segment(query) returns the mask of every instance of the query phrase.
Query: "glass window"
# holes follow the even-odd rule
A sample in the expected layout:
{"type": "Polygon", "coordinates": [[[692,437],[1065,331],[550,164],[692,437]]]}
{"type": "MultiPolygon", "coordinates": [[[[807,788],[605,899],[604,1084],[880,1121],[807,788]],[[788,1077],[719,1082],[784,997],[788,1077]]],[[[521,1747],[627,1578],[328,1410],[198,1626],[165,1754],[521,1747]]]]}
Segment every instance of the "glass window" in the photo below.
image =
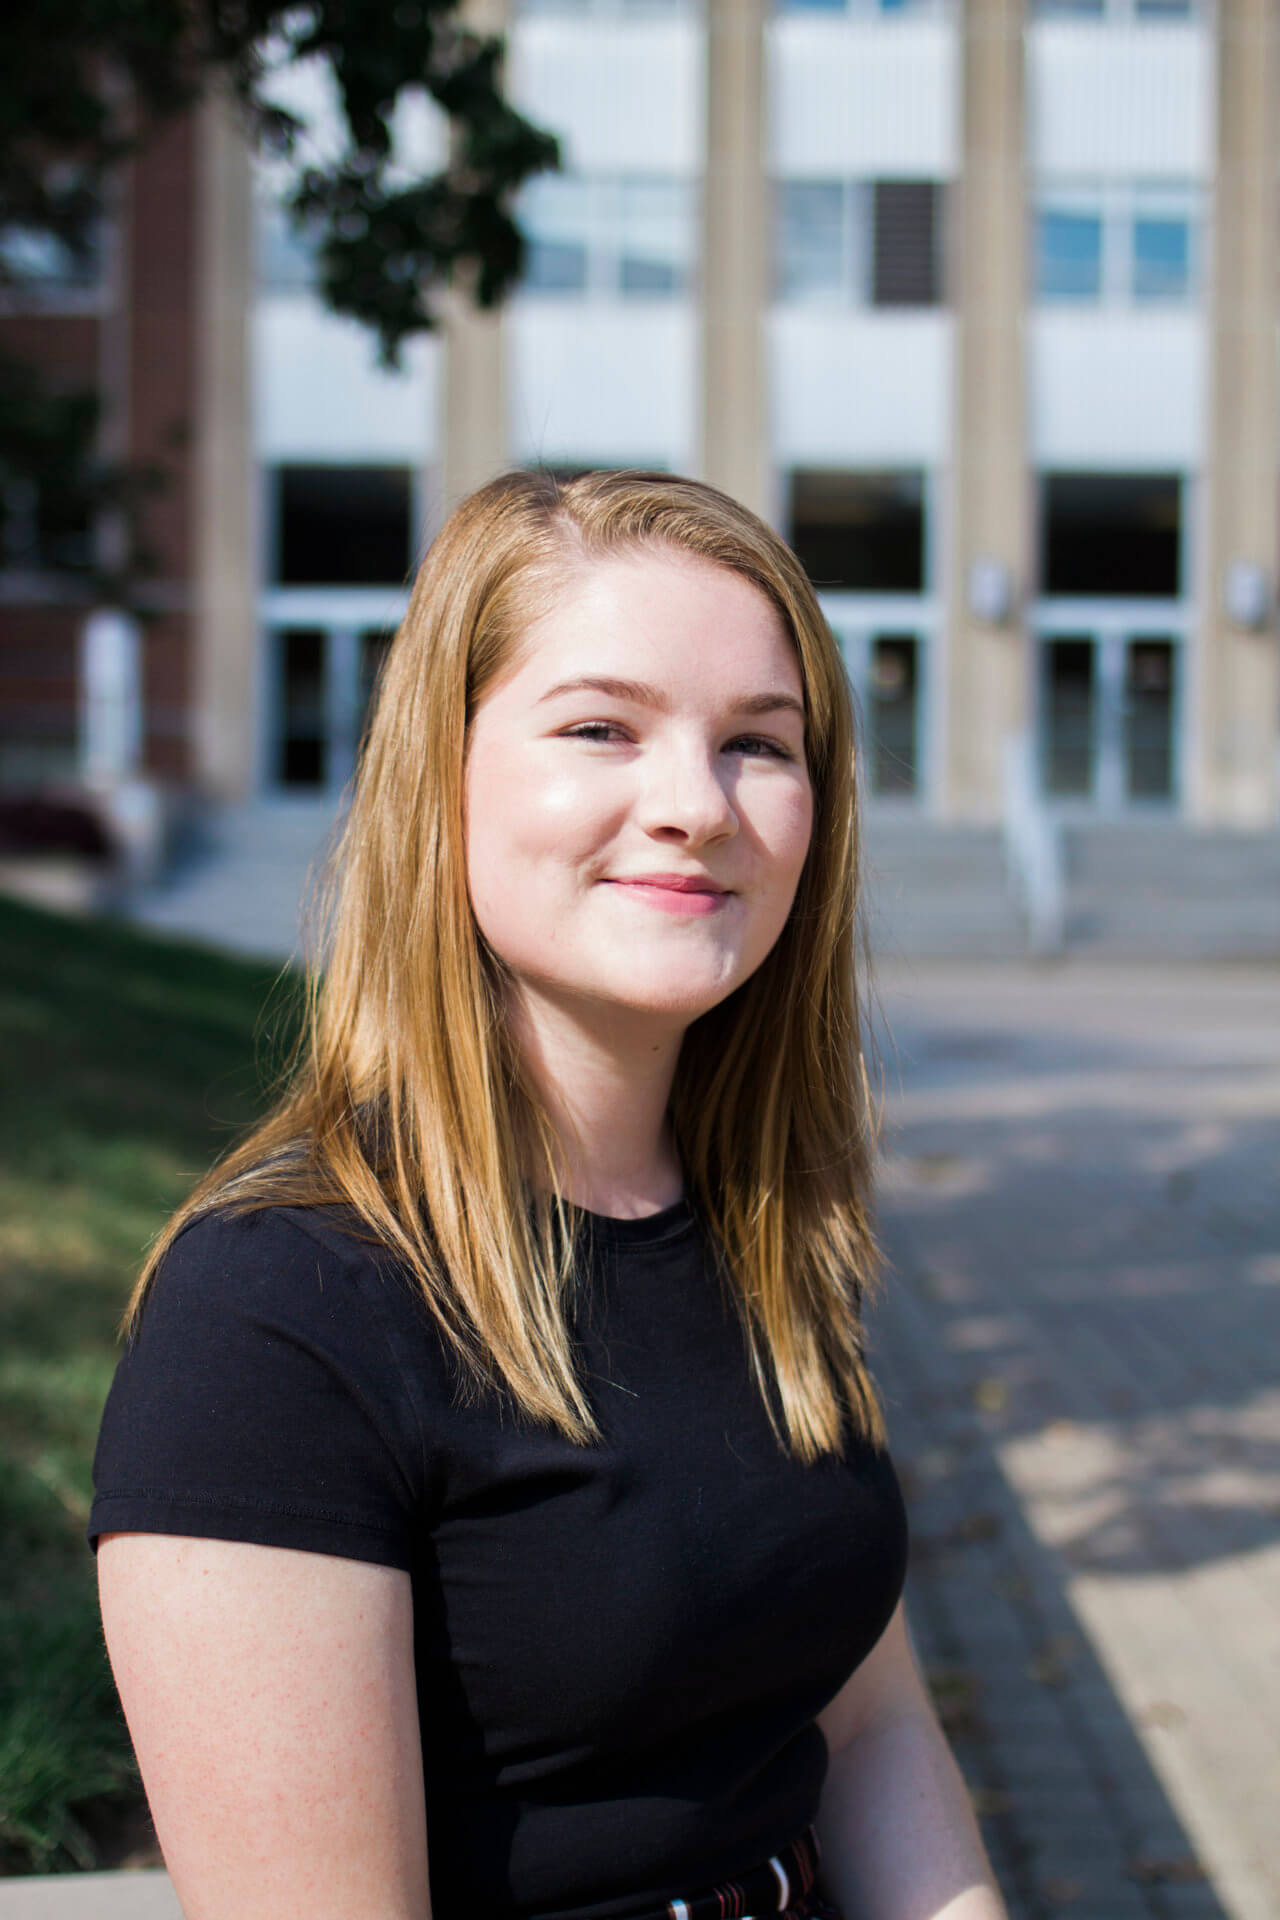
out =
{"type": "Polygon", "coordinates": [[[583,16],[593,14],[599,17],[619,17],[626,18],[667,15],[682,10],[688,0],[516,0],[515,11],[522,14],[535,14],[583,16]]]}
{"type": "Polygon", "coordinates": [[[105,257],[105,231],[100,222],[92,231],[84,248],[77,251],[49,231],[12,224],[0,230],[0,288],[13,287],[18,293],[30,292],[39,296],[90,292],[102,285],[105,257]]]}
{"type": "Polygon", "coordinates": [[[930,306],[940,300],[939,187],[934,181],[875,181],[872,200],[872,250],[871,301],[877,306],[930,306]]]}
{"type": "Polygon", "coordinates": [[[917,471],[798,470],[790,476],[790,541],[815,587],[873,592],[921,592],[924,587],[924,477],[917,471]]]}
{"type": "Polygon", "coordinates": [[[1101,213],[1049,209],[1040,210],[1035,221],[1035,290],[1040,298],[1054,300],[1097,300],[1102,292],[1102,250],[1103,228],[1101,213]]]}
{"type": "Polygon", "coordinates": [[[39,488],[29,481],[18,481],[5,488],[0,506],[0,565],[28,572],[81,572],[90,566],[93,558],[93,517],[89,500],[83,491],[49,485],[39,488]]]}
{"type": "Polygon", "coordinates": [[[411,473],[406,467],[281,466],[278,477],[278,535],[276,580],[283,585],[374,585],[403,583],[411,565],[411,473]]]}
{"type": "Polygon", "coordinates": [[[526,240],[524,286],[532,291],[557,293],[585,291],[588,281],[589,190],[587,181],[548,173],[529,182],[520,196],[518,216],[526,240]]]}
{"type": "Polygon", "coordinates": [[[779,183],[777,190],[777,289],[780,298],[794,300],[840,297],[848,292],[847,238],[848,213],[846,184],[837,180],[792,180],[779,183]]]}
{"type": "Polygon", "coordinates": [[[625,295],[676,294],[688,285],[691,275],[693,236],[691,199],[685,182],[636,179],[618,182],[616,216],[608,225],[618,235],[617,288],[625,295]]]}
{"type": "Polygon", "coordinates": [[[566,295],[598,293],[627,297],[670,296],[684,290],[690,282],[695,245],[692,187],[687,181],[658,177],[597,178],[545,175],[529,183],[520,196],[516,213],[526,240],[526,260],[522,284],[526,292],[566,295]]]}
{"type": "Polygon", "coordinates": [[[1180,591],[1181,489],[1178,475],[1059,473],[1044,475],[1041,491],[1041,572],[1044,592],[1064,595],[1174,598],[1180,591]]]}
{"type": "Polygon", "coordinates": [[[260,287],[270,292],[289,292],[311,289],[317,282],[317,242],[296,226],[279,200],[264,196],[259,200],[256,211],[257,272],[260,287]]]}
{"type": "Polygon", "coordinates": [[[1172,215],[1139,214],[1133,221],[1132,291],[1135,301],[1182,300],[1190,295],[1192,274],[1191,249],[1191,224],[1189,218],[1172,215]]]}
{"type": "Polygon", "coordinates": [[[777,0],[777,10],[782,13],[843,13],[847,11],[860,15],[891,14],[936,10],[937,0],[777,0]]]}

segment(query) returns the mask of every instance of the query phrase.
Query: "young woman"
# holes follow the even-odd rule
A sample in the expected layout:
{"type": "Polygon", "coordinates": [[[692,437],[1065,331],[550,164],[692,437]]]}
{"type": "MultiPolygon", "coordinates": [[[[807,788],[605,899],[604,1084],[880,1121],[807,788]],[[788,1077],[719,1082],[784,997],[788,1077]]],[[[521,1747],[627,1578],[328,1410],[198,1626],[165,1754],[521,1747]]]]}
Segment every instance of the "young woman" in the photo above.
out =
{"type": "Polygon", "coordinates": [[[863,1352],[859,1312],[877,1263],[868,1217],[872,1132],[854,965],[856,845],[851,708],[837,651],[800,566],[767,526],[694,481],[635,474],[506,475],[459,508],[427,557],[390,656],[340,851],[329,945],[301,1067],[277,1110],[180,1210],[142,1278],[99,1446],[93,1520],[107,1640],[164,1852],[188,1920],[594,1920],[842,1910],[852,1920],[1000,1920],[966,1795],[922,1689],[902,1621],[905,1521],[863,1352]]]}

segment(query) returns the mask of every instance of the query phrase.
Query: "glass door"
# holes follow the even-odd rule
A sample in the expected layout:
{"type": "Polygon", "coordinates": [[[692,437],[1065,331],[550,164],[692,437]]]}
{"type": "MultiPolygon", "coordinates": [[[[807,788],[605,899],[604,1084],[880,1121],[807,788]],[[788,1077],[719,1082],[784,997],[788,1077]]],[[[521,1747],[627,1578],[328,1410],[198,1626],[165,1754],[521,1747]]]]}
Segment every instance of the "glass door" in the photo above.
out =
{"type": "Polygon", "coordinates": [[[1126,798],[1130,801],[1174,801],[1177,797],[1175,741],[1177,650],[1172,638],[1151,636],[1125,640],[1124,713],[1123,748],[1126,798]]]}
{"type": "Polygon", "coordinates": [[[1051,636],[1041,641],[1040,704],[1040,759],[1045,796],[1058,799],[1093,799],[1097,775],[1097,672],[1096,641],[1092,635],[1051,636]]]}
{"type": "Polygon", "coordinates": [[[366,731],[371,703],[393,632],[385,627],[355,628],[337,623],[278,628],[274,633],[275,693],[271,769],[272,784],[284,790],[337,793],[350,781],[366,731]]]}
{"type": "Polygon", "coordinates": [[[885,633],[872,636],[865,708],[869,731],[871,792],[877,796],[915,797],[919,789],[919,641],[917,635],[885,633]]]}
{"type": "Polygon", "coordinates": [[[1167,806],[1178,799],[1177,757],[1179,642],[1175,635],[1114,630],[1043,635],[1039,643],[1038,730],[1042,790],[1048,799],[1108,814],[1154,805],[1167,806]]]}

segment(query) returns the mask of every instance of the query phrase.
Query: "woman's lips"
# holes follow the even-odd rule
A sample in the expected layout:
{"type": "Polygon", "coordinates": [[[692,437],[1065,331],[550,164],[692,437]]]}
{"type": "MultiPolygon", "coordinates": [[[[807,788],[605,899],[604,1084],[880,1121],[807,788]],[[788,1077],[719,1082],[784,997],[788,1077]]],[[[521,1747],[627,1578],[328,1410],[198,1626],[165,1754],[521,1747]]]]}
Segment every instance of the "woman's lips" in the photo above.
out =
{"type": "Polygon", "coordinates": [[[682,916],[704,916],[721,910],[733,894],[711,881],[697,877],[672,874],[654,874],[631,877],[610,877],[606,883],[626,890],[629,895],[663,911],[682,916]]]}

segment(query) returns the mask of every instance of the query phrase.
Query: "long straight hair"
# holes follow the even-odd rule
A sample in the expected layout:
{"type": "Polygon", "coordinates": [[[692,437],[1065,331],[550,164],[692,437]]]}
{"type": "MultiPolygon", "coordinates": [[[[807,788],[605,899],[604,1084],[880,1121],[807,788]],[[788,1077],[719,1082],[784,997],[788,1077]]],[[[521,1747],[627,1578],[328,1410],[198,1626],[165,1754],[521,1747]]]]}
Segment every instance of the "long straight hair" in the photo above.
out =
{"type": "Polygon", "coordinates": [[[452,514],[420,568],[407,613],[389,653],[344,827],[331,862],[322,953],[309,978],[308,1019],[292,1072],[272,1111],[198,1186],[153,1248],[125,1318],[130,1330],[168,1245],[192,1218],[218,1208],[342,1206],[358,1231],[392,1251],[414,1277],[467,1382],[505,1390],[519,1412],[588,1444],[599,1430],[574,1365],[569,1315],[575,1260],[573,1216],[557,1196],[558,1142],[507,1032],[502,967],[481,938],[471,909],[465,860],[464,785],[469,719],[529,628],[584,567],[613,554],[652,551],[692,556],[746,578],[776,607],[799,661],[806,704],[806,756],[815,800],[811,841],[791,912],[770,954],[747,981],[685,1032],[669,1112],[686,1177],[740,1309],[760,1390],[780,1441],[804,1461],[841,1450],[846,1429],[882,1445],[882,1416],[864,1356],[862,1309],[880,1266],[869,1212],[876,1115],[864,1054],[856,928],[858,835],[852,703],[839,652],[800,563],[769,527],[725,494],[692,480],[639,472],[590,473],[561,486],[547,473],[512,472],[479,489],[452,514]]]}

